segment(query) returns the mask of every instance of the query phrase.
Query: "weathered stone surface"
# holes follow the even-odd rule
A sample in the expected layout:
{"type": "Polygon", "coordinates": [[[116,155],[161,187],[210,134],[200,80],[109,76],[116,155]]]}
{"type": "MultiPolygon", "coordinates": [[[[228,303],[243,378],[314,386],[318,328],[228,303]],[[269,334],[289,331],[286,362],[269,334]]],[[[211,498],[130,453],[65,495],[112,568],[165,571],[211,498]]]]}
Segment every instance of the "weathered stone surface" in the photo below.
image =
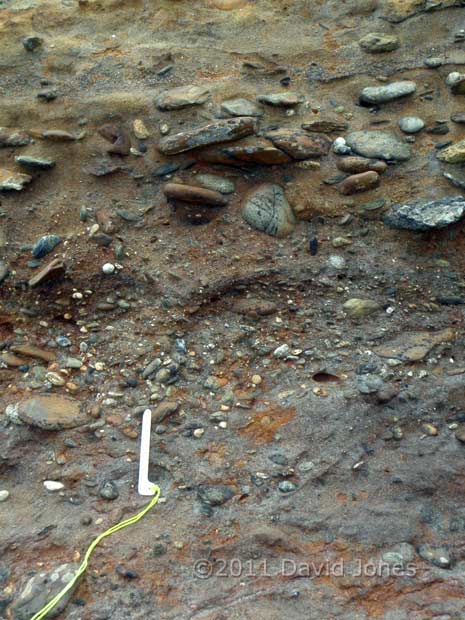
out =
{"type": "Polygon", "coordinates": [[[423,129],[425,125],[424,121],[417,117],[402,117],[399,122],[399,128],[405,133],[409,134],[413,134],[417,133],[423,129]]]}
{"type": "Polygon", "coordinates": [[[51,252],[61,241],[61,236],[54,234],[48,234],[50,235],[45,235],[39,239],[33,247],[32,252],[32,256],[35,258],[42,258],[51,252]]]}
{"type": "Polygon", "coordinates": [[[43,170],[50,169],[54,167],[56,163],[54,160],[46,158],[41,158],[23,155],[19,156],[15,156],[15,162],[27,168],[43,170]]]}
{"type": "Polygon", "coordinates": [[[352,318],[360,318],[365,317],[379,311],[381,307],[379,303],[369,299],[351,298],[343,304],[343,308],[346,313],[352,318]]]}
{"type": "Polygon", "coordinates": [[[457,72],[452,72],[447,76],[446,83],[450,88],[452,93],[456,95],[461,95],[465,94],[465,74],[457,72]]]}
{"type": "Polygon", "coordinates": [[[291,92],[281,92],[283,93],[278,93],[258,96],[257,99],[259,102],[276,107],[293,107],[297,105],[303,101],[303,96],[299,94],[291,92]]]}
{"type": "Polygon", "coordinates": [[[202,503],[212,506],[219,506],[231,499],[234,495],[234,491],[230,486],[222,485],[200,485],[198,489],[198,497],[202,503]]]}
{"type": "Polygon", "coordinates": [[[327,154],[331,146],[330,140],[325,135],[309,135],[298,130],[286,129],[278,129],[264,134],[275,146],[285,152],[294,159],[299,160],[323,156],[327,154]]]}
{"type": "Polygon", "coordinates": [[[463,0],[442,0],[438,2],[429,0],[388,0],[382,4],[382,16],[389,21],[395,23],[399,23],[420,13],[444,9],[457,6],[463,6],[463,0]]]}
{"type": "Polygon", "coordinates": [[[260,106],[253,102],[243,98],[239,98],[222,102],[221,107],[221,111],[231,116],[242,116],[259,117],[263,116],[263,111],[260,106]]]}
{"type": "Polygon", "coordinates": [[[399,40],[397,36],[383,33],[369,33],[359,40],[360,47],[365,51],[371,53],[381,53],[393,51],[399,48],[400,44],[399,40]]]}
{"type": "Polygon", "coordinates": [[[77,135],[63,130],[55,129],[49,129],[51,130],[46,130],[42,132],[42,138],[52,141],[57,142],[65,142],[79,140],[84,135],[77,135]]]}
{"type": "Polygon", "coordinates": [[[322,119],[304,123],[301,125],[302,129],[312,132],[321,133],[331,133],[335,132],[340,133],[346,131],[349,127],[348,123],[342,121],[334,120],[324,120],[322,119]]]}
{"type": "Polygon", "coordinates": [[[379,357],[396,359],[405,363],[410,362],[422,361],[435,346],[444,342],[450,342],[454,340],[456,335],[453,329],[447,329],[436,332],[415,332],[405,333],[395,338],[388,344],[375,348],[374,351],[379,357]]]}
{"type": "Polygon", "coordinates": [[[3,169],[0,169],[0,191],[7,191],[14,190],[19,191],[23,189],[27,184],[31,182],[32,177],[26,174],[16,172],[3,169]]]}
{"type": "Polygon", "coordinates": [[[383,221],[389,226],[393,228],[405,229],[419,231],[443,228],[460,220],[465,216],[465,199],[461,196],[457,196],[431,201],[417,200],[409,203],[393,205],[388,213],[384,216],[383,221]]]}
{"type": "Polygon", "coordinates": [[[188,151],[199,147],[231,141],[251,135],[255,132],[255,119],[251,117],[238,117],[234,118],[216,121],[205,125],[170,136],[163,137],[159,143],[158,148],[163,154],[170,155],[188,151]]]}
{"type": "Polygon", "coordinates": [[[283,190],[279,185],[269,184],[264,184],[252,190],[245,198],[242,214],[249,225],[256,229],[276,237],[284,237],[290,234],[294,230],[296,222],[295,216],[291,207],[287,201],[283,190]]]}
{"type": "Polygon", "coordinates": [[[162,93],[157,97],[155,102],[157,107],[161,110],[166,111],[180,109],[190,106],[203,104],[207,99],[209,95],[209,89],[206,87],[191,85],[174,88],[166,91],[162,93]]]}
{"type": "Polygon", "coordinates": [[[460,163],[465,161],[465,139],[464,139],[444,149],[440,150],[437,154],[438,159],[447,163],[460,163]]]}
{"type": "Polygon", "coordinates": [[[211,174],[198,174],[194,180],[203,187],[224,194],[229,194],[235,192],[235,186],[234,182],[226,178],[211,174]]]}
{"type": "Polygon", "coordinates": [[[231,309],[234,312],[238,314],[254,317],[265,316],[275,313],[277,310],[277,304],[271,301],[253,298],[247,298],[235,301],[231,309]]]}
{"type": "Polygon", "coordinates": [[[9,147],[24,146],[29,144],[31,140],[29,135],[23,131],[4,127],[0,127],[0,148],[9,147]]]}
{"type": "Polygon", "coordinates": [[[349,156],[338,159],[337,164],[338,169],[344,172],[355,174],[357,174],[371,170],[381,174],[387,170],[387,164],[383,161],[375,159],[368,159],[363,157],[353,156],[349,156]]]}
{"type": "Polygon", "coordinates": [[[65,396],[45,395],[40,395],[20,402],[17,406],[17,416],[23,422],[31,426],[45,430],[58,431],[69,428],[73,428],[86,423],[87,419],[85,414],[82,410],[80,402],[74,399],[65,396]]]}
{"type": "MultiPolygon", "coordinates": [[[[26,585],[12,605],[10,609],[13,620],[28,620],[32,617],[61,591],[73,578],[79,565],[73,564],[63,564],[47,572],[40,572],[30,578],[26,585]]],[[[61,614],[66,607],[73,595],[79,582],[79,579],[74,586],[68,592],[46,616],[52,618],[61,614]]]]}
{"type": "Polygon", "coordinates": [[[25,355],[26,356],[44,360],[44,361],[49,362],[54,361],[56,358],[55,352],[41,348],[30,344],[27,343],[23,344],[10,346],[10,350],[21,355],[25,355]]]}
{"type": "Polygon", "coordinates": [[[368,158],[380,158],[384,160],[403,161],[408,160],[411,155],[409,146],[400,140],[395,134],[381,131],[357,131],[347,135],[346,141],[352,150],[358,154],[368,158]]]}
{"type": "Polygon", "coordinates": [[[151,133],[142,120],[143,119],[135,119],[132,126],[133,132],[135,137],[140,140],[144,140],[150,137],[151,133]]]}
{"type": "Polygon", "coordinates": [[[105,158],[93,162],[84,168],[84,171],[87,173],[97,177],[105,176],[116,173],[121,170],[121,165],[115,161],[114,161],[109,158],[105,158]]]}
{"type": "Polygon", "coordinates": [[[203,150],[198,155],[200,159],[207,162],[227,165],[240,166],[247,164],[270,165],[279,165],[288,163],[292,161],[291,157],[283,151],[275,146],[269,141],[262,138],[251,137],[243,140],[233,145],[225,145],[203,150]]]}
{"type": "Polygon", "coordinates": [[[367,87],[363,89],[360,96],[360,100],[365,103],[372,104],[380,104],[389,102],[413,94],[416,90],[416,84],[412,81],[405,80],[391,83],[386,85],[370,87],[367,87]]]}
{"type": "Polygon", "coordinates": [[[348,195],[369,190],[378,186],[380,181],[378,173],[373,170],[353,175],[344,180],[339,186],[339,190],[343,195],[348,195]]]}
{"type": "Polygon", "coordinates": [[[465,112],[458,112],[451,115],[451,120],[456,123],[460,124],[464,124],[465,122],[465,112]]]}
{"type": "Polygon", "coordinates": [[[173,200],[178,200],[196,204],[199,204],[213,206],[225,206],[228,201],[221,193],[204,188],[174,183],[169,183],[164,186],[163,190],[167,198],[173,200]]]}
{"type": "Polygon", "coordinates": [[[30,279],[28,283],[31,288],[50,281],[59,279],[65,275],[66,269],[64,264],[62,260],[57,258],[53,260],[41,269],[32,277],[30,279]]]}
{"type": "Polygon", "coordinates": [[[131,142],[127,133],[121,126],[110,123],[99,127],[98,131],[101,136],[113,144],[106,149],[108,154],[113,154],[125,156],[130,153],[131,142]]]}

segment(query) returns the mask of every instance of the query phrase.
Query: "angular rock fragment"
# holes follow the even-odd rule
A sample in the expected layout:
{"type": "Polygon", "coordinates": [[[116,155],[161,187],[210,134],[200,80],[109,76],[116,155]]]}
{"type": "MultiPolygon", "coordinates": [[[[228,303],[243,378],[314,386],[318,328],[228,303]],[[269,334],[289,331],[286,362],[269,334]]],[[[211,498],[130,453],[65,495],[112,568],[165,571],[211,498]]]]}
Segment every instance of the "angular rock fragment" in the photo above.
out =
{"type": "Polygon", "coordinates": [[[348,156],[337,160],[337,168],[342,171],[354,174],[357,174],[369,171],[374,171],[381,175],[388,167],[384,161],[355,156],[348,156]]]}
{"type": "Polygon", "coordinates": [[[460,124],[464,124],[465,122],[465,112],[459,112],[457,113],[453,113],[451,116],[451,120],[456,123],[460,124]]]}
{"type": "Polygon", "coordinates": [[[244,205],[242,213],[245,220],[252,227],[273,236],[280,237],[284,237],[290,234],[294,230],[296,223],[296,219],[293,210],[287,201],[283,190],[279,185],[269,184],[263,184],[252,190],[244,199],[244,205]]]}
{"type": "Polygon", "coordinates": [[[52,395],[40,395],[18,403],[17,410],[17,416],[23,422],[31,426],[45,430],[58,431],[69,428],[73,428],[86,423],[87,417],[83,411],[80,402],[69,397],[52,395]]]}
{"type": "Polygon", "coordinates": [[[93,162],[84,168],[84,171],[93,176],[99,177],[108,175],[113,174],[121,170],[121,165],[114,161],[109,159],[101,159],[93,162]]]}
{"type": "Polygon", "coordinates": [[[111,146],[106,149],[108,153],[125,156],[129,154],[131,145],[129,137],[123,128],[114,124],[105,124],[98,129],[99,134],[107,140],[111,142],[111,146]]]}
{"type": "Polygon", "coordinates": [[[3,169],[0,169],[0,191],[8,191],[12,190],[21,191],[27,184],[31,182],[32,177],[26,174],[16,172],[3,169]]]}
{"type": "Polygon", "coordinates": [[[46,235],[40,238],[33,247],[32,252],[32,256],[35,258],[42,258],[52,251],[61,241],[61,237],[55,234],[49,234],[51,235],[46,235]]]}
{"type": "Polygon", "coordinates": [[[236,144],[232,145],[222,145],[208,149],[202,150],[198,155],[201,160],[206,162],[220,164],[236,166],[241,166],[246,164],[269,165],[279,165],[286,164],[292,161],[291,157],[281,150],[273,145],[270,141],[260,138],[251,137],[240,141],[236,144]]]}
{"type": "Polygon", "coordinates": [[[409,159],[411,155],[409,146],[403,142],[393,133],[378,131],[358,131],[347,134],[346,142],[355,153],[368,158],[378,158],[390,161],[404,161],[409,159]]]}
{"type": "Polygon", "coordinates": [[[378,173],[374,171],[367,171],[362,173],[353,175],[350,176],[339,185],[339,192],[345,195],[348,195],[369,190],[378,186],[380,181],[378,173]]]}
{"type": "Polygon", "coordinates": [[[222,102],[221,107],[221,111],[231,116],[242,116],[259,117],[263,116],[263,110],[257,105],[253,102],[243,98],[233,99],[222,102]]]}
{"type": "Polygon", "coordinates": [[[460,163],[465,161],[465,139],[464,139],[444,149],[440,150],[437,154],[438,159],[447,163],[460,163]]]}
{"type": "Polygon", "coordinates": [[[465,94],[465,75],[458,72],[450,72],[446,79],[446,82],[450,89],[452,93],[457,95],[461,95],[465,94]]]}
{"type": "Polygon", "coordinates": [[[250,316],[255,318],[261,316],[267,316],[276,312],[277,308],[277,304],[271,301],[253,298],[248,298],[246,299],[241,299],[234,302],[231,308],[232,312],[243,315],[250,316]]]}
{"type": "Polygon", "coordinates": [[[33,169],[44,170],[53,168],[57,164],[54,160],[46,158],[41,158],[23,155],[19,156],[15,156],[15,162],[27,168],[33,169]]]}
{"type": "Polygon", "coordinates": [[[409,203],[393,205],[390,210],[383,218],[384,223],[392,228],[419,231],[424,231],[443,228],[461,220],[465,215],[465,199],[461,196],[455,196],[432,201],[417,200],[409,203]]]}
{"type": "Polygon", "coordinates": [[[198,488],[198,497],[202,503],[212,506],[219,506],[225,503],[234,496],[234,491],[230,486],[222,485],[200,485],[198,488]]]}
{"type": "Polygon", "coordinates": [[[334,132],[341,133],[347,130],[349,126],[346,122],[327,120],[317,120],[301,124],[302,129],[312,132],[321,133],[332,133],[334,132]]]}
{"type": "Polygon", "coordinates": [[[302,95],[296,93],[290,92],[282,92],[273,94],[261,95],[257,97],[258,101],[265,104],[276,107],[293,107],[301,103],[304,99],[302,95]]]}
{"type": "Polygon", "coordinates": [[[31,140],[30,136],[26,132],[19,130],[12,129],[3,127],[0,127],[0,148],[11,147],[24,146],[29,144],[31,140]]]}
{"type": "Polygon", "coordinates": [[[391,83],[386,85],[371,87],[367,87],[362,90],[360,97],[361,102],[375,105],[389,102],[413,94],[416,90],[416,83],[412,81],[406,80],[391,83]]]}
{"type": "Polygon", "coordinates": [[[140,140],[144,140],[150,137],[150,130],[149,130],[141,119],[135,119],[133,122],[133,132],[135,137],[140,140]]]}
{"type": "Polygon", "coordinates": [[[204,188],[174,183],[169,183],[164,186],[163,190],[167,198],[173,200],[178,200],[196,204],[212,206],[225,206],[229,201],[219,192],[204,188]]]}
{"type": "Polygon", "coordinates": [[[255,132],[255,119],[251,117],[238,117],[217,121],[161,139],[158,146],[159,151],[164,154],[169,155],[175,154],[191,150],[198,147],[227,142],[251,135],[255,132]]]}
{"type": "Polygon", "coordinates": [[[265,136],[268,139],[278,148],[285,152],[294,159],[299,160],[307,159],[317,157],[321,157],[329,152],[331,146],[331,142],[325,135],[309,135],[298,130],[286,129],[279,129],[268,132],[265,136]]]}
{"type": "Polygon", "coordinates": [[[190,106],[204,104],[209,95],[209,88],[191,85],[174,88],[166,91],[162,93],[156,98],[155,102],[158,109],[165,111],[181,109],[190,106]]]}
{"type": "Polygon", "coordinates": [[[41,269],[29,280],[28,285],[32,288],[41,284],[55,280],[59,279],[64,276],[66,271],[65,266],[62,260],[58,258],[51,261],[51,262],[41,269]]]}
{"type": "Polygon", "coordinates": [[[399,40],[397,36],[383,33],[369,33],[359,40],[359,46],[365,51],[371,53],[383,53],[393,51],[399,48],[400,44],[399,40]]]}

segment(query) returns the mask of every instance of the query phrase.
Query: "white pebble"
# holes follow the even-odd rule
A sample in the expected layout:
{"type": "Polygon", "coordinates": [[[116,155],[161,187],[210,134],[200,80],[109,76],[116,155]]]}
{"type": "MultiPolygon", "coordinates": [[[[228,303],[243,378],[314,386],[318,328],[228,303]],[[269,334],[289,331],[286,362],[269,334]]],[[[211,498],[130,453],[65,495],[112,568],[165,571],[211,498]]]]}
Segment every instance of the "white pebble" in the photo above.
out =
{"type": "Polygon", "coordinates": [[[105,274],[109,275],[114,273],[115,271],[115,265],[111,263],[105,263],[102,267],[102,272],[105,274]]]}
{"type": "Polygon", "coordinates": [[[273,353],[273,355],[277,358],[285,358],[289,354],[290,348],[288,344],[283,344],[275,349],[273,353]]]}
{"type": "Polygon", "coordinates": [[[9,493],[7,490],[0,490],[0,502],[2,502],[6,501],[9,497],[10,494],[9,493]]]}
{"type": "Polygon", "coordinates": [[[193,433],[194,437],[199,438],[201,438],[204,434],[205,430],[202,428],[198,428],[193,431],[193,433]]]}
{"type": "Polygon", "coordinates": [[[64,489],[64,484],[60,482],[56,481],[46,480],[43,484],[46,490],[53,492],[59,491],[63,489],[64,489]]]}

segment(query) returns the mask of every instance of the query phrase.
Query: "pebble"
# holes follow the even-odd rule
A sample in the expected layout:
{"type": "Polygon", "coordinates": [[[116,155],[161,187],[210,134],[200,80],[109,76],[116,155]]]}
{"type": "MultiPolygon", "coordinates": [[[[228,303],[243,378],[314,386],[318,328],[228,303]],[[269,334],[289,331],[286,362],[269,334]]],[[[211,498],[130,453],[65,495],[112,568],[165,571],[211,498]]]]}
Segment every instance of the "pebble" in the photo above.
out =
{"type": "Polygon", "coordinates": [[[373,374],[364,374],[357,377],[357,387],[360,393],[368,395],[369,394],[373,394],[377,392],[382,389],[384,385],[384,381],[380,376],[373,374]]]}
{"type": "Polygon", "coordinates": [[[252,376],[252,383],[255,385],[260,385],[262,382],[262,378],[260,375],[256,374],[252,376]]]}
{"type": "Polygon", "coordinates": [[[56,492],[64,489],[65,485],[62,483],[57,481],[47,480],[45,481],[44,481],[43,485],[47,491],[54,492],[56,492]]]}
{"type": "Polygon", "coordinates": [[[369,158],[379,158],[384,160],[403,161],[408,160],[411,155],[409,146],[403,142],[393,133],[378,131],[357,131],[347,135],[346,140],[351,149],[361,156],[369,158]]]}
{"type": "Polygon", "coordinates": [[[328,266],[333,268],[339,270],[345,269],[346,265],[346,261],[345,258],[339,255],[330,255],[327,260],[327,262],[328,266]]]}
{"type": "Polygon", "coordinates": [[[443,547],[435,547],[429,544],[423,544],[418,547],[417,551],[421,558],[425,560],[431,564],[440,568],[446,569],[450,569],[452,565],[451,557],[447,549],[443,547]]]}
{"type": "Polygon", "coordinates": [[[65,383],[65,378],[58,373],[54,372],[48,372],[46,375],[46,380],[50,383],[55,386],[63,386],[65,383]]]}
{"type": "Polygon", "coordinates": [[[10,495],[9,491],[5,490],[0,490],[0,503],[3,502],[4,502],[8,499],[10,495]]]}
{"type": "Polygon", "coordinates": [[[296,224],[296,219],[294,213],[285,196],[283,189],[278,185],[265,183],[250,191],[244,199],[242,214],[244,219],[249,225],[258,230],[277,237],[285,237],[292,233],[296,224]]]}
{"type": "Polygon", "coordinates": [[[42,170],[54,168],[56,164],[55,160],[44,158],[33,157],[31,156],[20,155],[15,157],[15,162],[27,168],[37,169],[42,170]]]}
{"type": "Polygon", "coordinates": [[[289,481],[285,480],[280,482],[279,481],[278,488],[281,493],[290,493],[296,490],[297,488],[295,484],[289,481]]]}
{"type": "Polygon", "coordinates": [[[442,58],[438,57],[429,57],[424,60],[424,64],[429,68],[437,68],[441,66],[444,62],[442,58]]]}
{"type": "Polygon", "coordinates": [[[368,171],[350,176],[339,185],[339,190],[341,194],[348,195],[369,190],[377,187],[380,182],[380,178],[377,172],[373,171],[368,171]]]}
{"type": "Polygon", "coordinates": [[[365,317],[379,311],[381,308],[380,304],[372,300],[368,299],[355,298],[351,298],[343,304],[343,308],[346,313],[352,318],[360,318],[365,317]]]}
{"type": "Polygon", "coordinates": [[[25,49],[30,52],[33,52],[40,48],[43,44],[43,39],[37,36],[31,36],[33,35],[22,38],[22,43],[25,49]]]}
{"type": "Polygon", "coordinates": [[[56,358],[56,354],[52,351],[46,350],[27,343],[25,344],[13,345],[9,348],[12,352],[29,357],[40,359],[47,362],[53,362],[56,358]]]}
{"type": "Polygon", "coordinates": [[[343,122],[336,120],[325,120],[321,119],[303,123],[301,126],[304,130],[312,132],[323,133],[338,133],[346,131],[349,127],[348,123],[343,122]]]}
{"type": "Polygon", "coordinates": [[[245,164],[276,165],[285,164],[292,161],[291,157],[283,151],[275,146],[267,139],[254,137],[246,138],[233,145],[222,145],[201,151],[201,159],[204,161],[219,164],[238,166],[242,167],[245,164]]]}
{"type": "Polygon", "coordinates": [[[167,111],[181,109],[190,106],[204,104],[209,95],[209,90],[207,87],[203,87],[192,85],[188,85],[171,89],[162,93],[156,98],[155,103],[158,108],[163,111],[167,111]]]}
{"type": "Polygon", "coordinates": [[[259,117],[263,116],[263,110],[253,102],[243,98],[233,99],[222,102],[221,107],[221,111],[231,116],[240,116],[259,117]]]}
{"type": "Polygon", "coordinates": [[[0,127],[0,148],[11,147],[23,146],[28,145],[31,141],[29,134],[23,131],[12,129],[10,128],[0,127]]]}
{"type": "Polygon", "coordinates": [[[299,94],[291,92],[286,92],[263,95],[257,96],[257,100],[262,103],[272,106],[277,107],[293,107],[297,105],[303,101],[303,96],[299,94]]]}
{"type": "Polygon", "coordinates": [[[398,124],[400,129],[405,133],[409,134],[413,134],[417,133],[423,129],[425,125],[424,121],[418,117],[404,117],[400,119],[398,124]]]}
{"type": "Polygon", "coordinates": [[[116,269],[115,265],[111,263],[105,263],[102,267],[102,272],[107,275],[110,275],[114,273],[116,269]]]}
{"type": "Polygon", "coordinates": [[[56,142],[66,142],[78,140],[85,136],[85,132],[78,135],[73,134],[69,132],[62,130],[54,129],[49,130],[42,131],[42,136],[44,139],[56,142]]]}
{"type": "Polygon", "coordinates": [[[133,131],[134,135],[137,139],[144,140],[150,137],[150,132],[147,128],[144,123],[141,119],[135,119],[133,123],[133,131]]]}
{"type": "Polygon", "coordinates": [[[332,145],[332,149],[335,154],[344,156],[345,155],[350,155],[352,151],[351,152],[351,147],[347,145],[346,139],[343,137],[337,137],[334,141],[332,145]]]}
{"type": "Polygon", "coordinates": [[[278,358],[279,359],[283,359],[287,357],[290,353],[290,348],[288,344],[283,344],[275,349],[273,352],[274,357],[278,358]]]}
{"type": "Polygon", "coordinates": [[[119,492],[116,484],[112,481],[107,480],[102,483],[99,489],[99,495],[103,498],[109,500],[116,500],[119,496],[119,492]]]}
{"type": "Polygon", "coordinates": [[[238,117],[213,122],[193,129],[164,137],[159,141],[158,150],[165,155],[171,155],[188,151],[195,148],[235,140],[255,133],[255,119],[252,117],[238,117]]]}
{"type": "Polygon", "coordinates": [[[20,191],[29,183],[32,181],[32,177],[26,174],[16,172],[4,169],[0,169],[0,191],[12,191],[10,190],[20,191]]]}
{"type": "Polygon", "coordinates": [[[175,183],[169,183],[164,186],[163,191],[168,200],[177,200],[207,206],[223,206],[227,205],[228,201],[222,194],[216,191],[199,187],[175,183]]]}
{"type": "Polygon", "coordinates": [[[369,33],[359,40],[360,47],[365,51],[371,53],[383,53],[393,51],[399,48],[400,44],[398,36],[381,33],[369,33]]]}
{"type": "Polygon", "coordinates": [[[392,228],[419,231],[423,231],[443,228],[461,220],[465,217],[465,199],[461,196],[455,196],[432,201],[417,200],[407,203],[401,203],[392,206],[389,212],[384,215],[383,220],[385,224],[392,228]]]}
{"type": "Polygon", "coordinates": [[[51,252],[62,241],[61,237],[55,234],[49,234],[51,235],[46,235],[40,238],[33,247],[32,252],[32,256],[35,258],[41,258],[45,256],[51,252]]]}
{"type": "Polygon", "coordinates": [[[53,260],[38,271],[35,275],[30,278],[28,282],[28,286],[32,288],[39,285],[50,281],[59,279],[65,275],[66,271],[65,265],[61,259],[58,258],[53,260]]]}
{"type": "Polygon", "coordinates": [[[465,75],[458,72],[452,72],[447,75],[446,82],[453,94],[465,94],[465,75]]]}
{"type": "Polygon", "coordinates": [[[234,496],[234,491],[230,486],[222,485],[200,485],[197,492],[199,500],[204,504],[211,506],[219,506],[224,504],[234,496]]]}
{"type": "Polygon", "coordinates": [[[235,186],[234,182],[226,178],[211,174],[200,174],[195,177],[196,182],[208,189],[225,194],[229,194],[235,192],[235,186]]]}
{"type": "Polygon", "coordinates": [[[451,120],[456,123],[463,124],[465,123],[465,113],[460,112],[458,113],[453,113],[451,116],[451,120]]]}
{"type": "Polygon", "coordinates": [[[383,86],[367,87],[362,90],[360,97],[361,102],[369,104],[380,104],[389,102],[413,94],[416,90],[416,83],[412,81],[406,80],[391,83],[383,86]]]}

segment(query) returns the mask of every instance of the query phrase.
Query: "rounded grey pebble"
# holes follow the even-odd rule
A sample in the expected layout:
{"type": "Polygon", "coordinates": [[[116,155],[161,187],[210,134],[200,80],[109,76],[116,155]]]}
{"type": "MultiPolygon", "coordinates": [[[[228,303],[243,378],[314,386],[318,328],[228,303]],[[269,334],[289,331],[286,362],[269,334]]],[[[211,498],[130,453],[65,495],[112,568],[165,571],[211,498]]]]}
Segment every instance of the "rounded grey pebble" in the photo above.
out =
{"type": "Polygon", "coordinates": [[[423,129],[425,125],[424,121],[418,117],[412,117],[404,117],[400,119],[399,123],[399,127],[404,133],[411,134],[417,133],[423,129]]]}

